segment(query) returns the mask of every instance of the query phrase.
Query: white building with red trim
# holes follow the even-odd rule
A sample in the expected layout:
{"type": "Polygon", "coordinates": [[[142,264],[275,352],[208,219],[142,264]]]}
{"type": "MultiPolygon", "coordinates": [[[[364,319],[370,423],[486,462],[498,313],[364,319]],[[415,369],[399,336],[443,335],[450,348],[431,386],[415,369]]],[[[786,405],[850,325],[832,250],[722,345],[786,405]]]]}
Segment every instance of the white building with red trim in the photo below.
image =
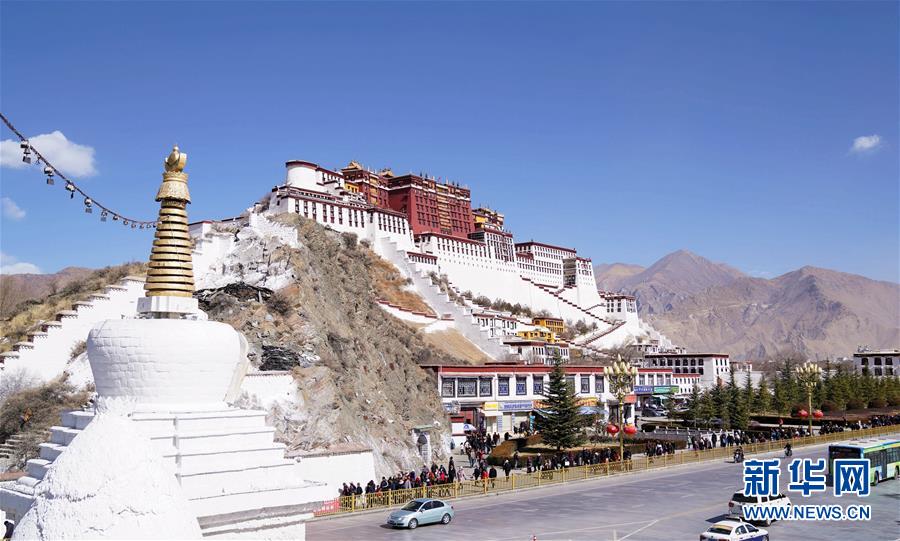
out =
{"type": "MultiPolygon", "coordinates": [[[[477,366],[463,365],[430,365],[422,367],[435,373],[438,393],[454,425],[454,436],[458,441],[463,438],[461,427],[464,422],[476,428],[484,428],[487,432],[503,434],[529,421],[533,411],[540,408],[545,397],[543,391],[549,383],[549,377],[552,367],[545,365],[527,365],[515,363],[491,363],[477,366]]],[[[565,371],[573,386],[584,413],[595,413],[607,419],[614,417],[619,406],[610,390],[603,366],[570,364],[565,366],[565,371]]],[[[637,397],[633,393],[626,398],[626,422],[635,422],[634,404],[637,397]]],[[[659,372],[641,368],[639,373],[645,374],[659,372]]]]}

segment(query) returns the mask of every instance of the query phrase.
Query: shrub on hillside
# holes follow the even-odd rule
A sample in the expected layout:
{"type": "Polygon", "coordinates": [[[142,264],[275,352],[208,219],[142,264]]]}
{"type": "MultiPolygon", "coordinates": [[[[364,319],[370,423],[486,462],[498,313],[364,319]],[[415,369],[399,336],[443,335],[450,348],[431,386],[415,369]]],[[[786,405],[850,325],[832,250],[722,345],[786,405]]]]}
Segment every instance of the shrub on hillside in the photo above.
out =
{"type": "Polygon", "coordinates": [[[74,359],[86,351],[86,340],[78,340],[72,347],[70,351],[70,359],[74,359]]]}
{"type": "Polygon", "coordinates": [[[850,398],[847,403],[847,410],[854,410],[863,409],[866,407],[866,403],[861,400],[862,399],[856,398],[850,398]]]}
{"type": "Polygon", "coordinates": [[[345,232],[341,233],[341,237],[343,244],[346,249],[356,249],[358,239],[356,234],[345,232]]]}
{"type": "Polygon", "coordinates": [[[10,395],[6,400],[0,413],[0,441],[6,441],[12,434],[23,434],[23,441],[17,445],[13,455],[17,462],[12,467],[24,467],[25,461],[38,455],[39,444],[46,439],[46,433],[50,427],[58,424],[61,413],[79,408],[86,403],[90,395],[88,391],[75,389],[63,376],[40,386],[23,389],[10,395]]]}
{"type": "Polygon", "coordinates": [[[276,292],[270,296],[267,302],[270,309],[282,316],[286,316],[290,313],[292,306],[291,301],[284,293],[276,292]]]}

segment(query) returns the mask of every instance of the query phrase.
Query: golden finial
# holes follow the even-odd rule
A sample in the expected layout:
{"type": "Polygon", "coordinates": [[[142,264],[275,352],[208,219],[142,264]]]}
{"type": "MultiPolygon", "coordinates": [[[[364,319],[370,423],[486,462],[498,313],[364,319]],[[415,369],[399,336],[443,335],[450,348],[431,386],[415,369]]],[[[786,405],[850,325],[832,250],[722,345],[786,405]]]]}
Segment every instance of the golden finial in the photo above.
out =
{"type": "Polygon", "coordinates": [[[148,297],[159,296],[192,297],[194,288],[192,268],[192,254],[193,242],[189,233],[186,206],[191,201],[187,185],[188,175],[183,172],[188,157],[176,145],[164,162],[163,181],[155,200],[161,203],[155,236],[151,252],[147,279],[144,288],[148,297]]]}
{"type": "Polygon", "coordinates": [[[187,156],[185,153],[180,152],[179,147],[175,144],[172,151],[166,159],[164,163],[166,172],[182,172],[186,164],[187,156]]]}

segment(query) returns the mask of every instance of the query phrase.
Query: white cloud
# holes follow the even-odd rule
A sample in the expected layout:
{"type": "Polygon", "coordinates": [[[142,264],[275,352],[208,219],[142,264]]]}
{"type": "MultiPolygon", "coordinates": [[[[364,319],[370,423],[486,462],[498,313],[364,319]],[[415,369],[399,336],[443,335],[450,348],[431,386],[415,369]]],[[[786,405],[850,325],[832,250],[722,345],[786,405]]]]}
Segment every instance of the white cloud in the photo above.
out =
{"type": "Polygon", "coordinates": [[[18,259],[10,255],[0,252],[0,275],[25,274],[43,274],[43,271],[37,266],[31,263],[18,261],[18,259]]]}
{"type": "MultiPolygon", "coordinates": [[[[56,167],[65,174],[76,177],[91,176],[97,173],[94,158],[95,151],[92,147],[75,143],[67,139],[63,133],[57,130],[51,133],[38,135],[28,139],[31,145],[56,167]]],[[[16,169],[21,169],[29,166],[22,161],[23,152],[18,141],[4,140],[0,144],[0,166],[16,169]]]]}
{"type": "Polygon", "coordinates": [[[876,134],[866,136],[861,136],[854,139],[853,144],[850,150],[851,153],[862,154],[873,152],[880,148],[883,142],[881,137],[876,134]]]}
{"type": "Polygon", "coordinates": [[[11,199],[7,197],[3,197],[0,200],[0,213],[5,218],[15,221],[25,218],[26,212],[22,209],[11,199]]]}

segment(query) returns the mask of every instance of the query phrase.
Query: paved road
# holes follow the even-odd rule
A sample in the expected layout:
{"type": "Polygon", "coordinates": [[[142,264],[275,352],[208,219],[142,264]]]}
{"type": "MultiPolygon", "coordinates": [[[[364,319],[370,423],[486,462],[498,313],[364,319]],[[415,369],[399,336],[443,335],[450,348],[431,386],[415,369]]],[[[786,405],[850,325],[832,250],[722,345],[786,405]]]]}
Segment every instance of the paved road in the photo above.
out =
{"type": "MultiPolygon", "coordinates": [[[[449,526],[437,525],[423,526],[413,531],[387,529],[382,525],[388,513],[384,512],[310,522],[307,526],[307,538],[311,541],[346,540],[391,540],[530,541],[534,535],[539,541],[558,540],[627,540],[631,541],[694,540],[725,512],[730,495],[741,488],[741,466],[729,463],[710,462],[614,478],[602,479],[507,494],[452,501],[457,517],[449,526]]],[[[853,497],[836,498],[828,492],[808,498],[788,493],[795,503],[813,504],[828,503],[860,503],[872,505],[873,520],[869,522],[780,522],[768,527],[772,540],[900,540],[900,482],[890,481],[873,488],[872,496],[864,499],[853,497]]],[[[795,457],[823,457],[826,446],[795,451],[795,457]]],[[[781,483],[784,490],[789,477],[783,462],[781,483]]]]}

